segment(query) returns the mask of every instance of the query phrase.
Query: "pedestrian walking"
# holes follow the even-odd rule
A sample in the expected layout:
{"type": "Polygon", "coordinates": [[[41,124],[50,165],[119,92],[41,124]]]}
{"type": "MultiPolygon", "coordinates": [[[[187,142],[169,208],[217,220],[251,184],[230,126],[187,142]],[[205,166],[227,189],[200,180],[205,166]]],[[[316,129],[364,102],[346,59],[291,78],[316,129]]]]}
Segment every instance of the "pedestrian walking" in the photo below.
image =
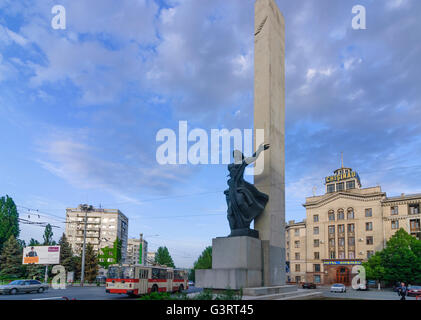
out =
{"type": "Polygon", "coordinates": [[[406,287],[404,282],[402,282],[400,288],[398,290],[398,295],[401,296],[401,300],[400,298],[401,302],[402,300],[406,300],[407,291],[407,287],[406,287]]]}

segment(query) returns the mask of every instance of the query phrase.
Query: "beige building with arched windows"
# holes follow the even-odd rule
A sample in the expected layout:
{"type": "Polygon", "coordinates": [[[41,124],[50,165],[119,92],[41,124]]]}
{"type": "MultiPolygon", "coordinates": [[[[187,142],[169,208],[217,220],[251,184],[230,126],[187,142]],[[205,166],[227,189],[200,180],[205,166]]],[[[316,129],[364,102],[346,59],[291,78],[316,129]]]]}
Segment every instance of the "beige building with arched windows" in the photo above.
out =
{"type": "Polygon", "coordinates": [[[339,282],[350,285],[351,279],[352,267],[365,261],[375,252],[384,248],[387,240],[401,227],[414,236],[421,238],[420,222],[421,216],[420,212],[421,194],[411,195],[404,195],[388,198],[380,186],[366,188],[362,188],[358,174],[350,168],[343,167],[334,171],[334,175],[325,178],[326,194],[319,196],[307,197],[304,206],[306,210],[306,219],[300,223],[291,222],[286,226],[287,249],[287,260],[289,267],[288,279],[292,282],[311,282],[323,284],[328,284],[339,282]],[[300,254],[296,255],[295,241],[300,241],[300,254]],[[301,239],[294,239],[298,228],[301,239]],[[304,253],[305,261],[301,258],[304,253]]]}

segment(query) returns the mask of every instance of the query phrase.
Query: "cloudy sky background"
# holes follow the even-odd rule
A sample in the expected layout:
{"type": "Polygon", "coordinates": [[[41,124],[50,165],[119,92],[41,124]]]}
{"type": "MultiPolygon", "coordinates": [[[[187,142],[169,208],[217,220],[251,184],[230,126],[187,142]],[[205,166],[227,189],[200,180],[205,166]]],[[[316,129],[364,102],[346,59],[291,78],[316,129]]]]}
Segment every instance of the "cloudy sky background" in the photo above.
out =
{"type": "MultiPolygon", "coordinates": [[[[54,229],[56,240],[63,233],[65,208],[84,203],[119,209],[129,217],[129,235],[136,238],[141,231],[149,241],[152,251],[162,244],[168,247],[178,267],[189,267],[212,238],[229,234],[224,194],[227,171],[224,165],[159,166],[155,159],[157,131],[163,128],[177,129],[178,121],[187,119],[190,129],[234,128],[247,129],[253,126],[253,56],[254,0],[94,0],[28,1],[0,0],[0,177],[0,193],[11,195],[19,206],[22,217],[28,217],[24,207],[42,210],[44,217],[30,216],[31,221],[49,221],[62,228],[54,229]],[[67,9],[67,30],[51,29],[51,7],[62,4],[67,9]]],[[[421,192],[421,35],[421,2],[416,0],[352,1],[320,0],[277,1],[286,21],[286,220],[306,218],[302,205],[308,195],[324,193],[323,179],[339,166],[341,150],[346,165],[358,171],[365,187],[379,185],[390,195],[421,192]],[[352,7],[359,3],[367,8],[367,30],[352,30],[352,7]]],[[[21,238],[42,238],[43,228],[22,225],[21,238]]]]}

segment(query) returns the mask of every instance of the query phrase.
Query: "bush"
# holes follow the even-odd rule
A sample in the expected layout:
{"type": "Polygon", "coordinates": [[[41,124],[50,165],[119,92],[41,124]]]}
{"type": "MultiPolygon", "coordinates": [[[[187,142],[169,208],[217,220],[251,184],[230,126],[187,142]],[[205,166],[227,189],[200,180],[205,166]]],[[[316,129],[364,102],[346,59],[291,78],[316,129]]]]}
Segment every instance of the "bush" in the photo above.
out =
{"type": "Polygon", "coordinates": [[[142,296],[139,300],[173,300],[170,294],[171,293],[163,293],[153,292],[147,295],[142,296]]]}

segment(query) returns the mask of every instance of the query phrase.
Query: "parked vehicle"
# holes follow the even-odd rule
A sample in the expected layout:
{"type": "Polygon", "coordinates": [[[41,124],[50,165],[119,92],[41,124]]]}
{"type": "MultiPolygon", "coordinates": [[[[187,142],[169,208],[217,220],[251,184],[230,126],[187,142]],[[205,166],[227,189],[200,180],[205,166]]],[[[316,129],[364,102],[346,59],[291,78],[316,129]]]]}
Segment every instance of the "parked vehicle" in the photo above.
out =
{"type": "Polygon", "coordinates": [[[414,297],[419,295],[420,297],[421,295],[421,286],[412,286],[408,288],[408,290],[407,295],[410,296],[414,297]]]}
{"type": "Polygon", "coordinates": [[[35,292],[42,293],[47,290],[49,289],[48,285],[40,282],[41,281],[35,280],[16,280],[9,283],[10,284],[0,286],[0,293],[5,294],[11,294],[13,295],[17,293],[24,293],[35,292]]]}
{"type": "Polygon", "coordinates": [[[308,283],[303,283],[302,286],[303,289],[316,289],[316,284],[312,283],[310,283],[306,282],[308,283]]]}
{"type": "Polygon", "coordinates": [[[359,287],[355,290],[362,291],[366,291],[368,290],[368,286],[365,284],[361,283],[357,286],[359,287]]]}
{"type": "Polygon", "coordinates": [[[330,289],[330,292],[337,292],[344,293],[346,292],[346,288],[344,284],[342,284],[336,283],[338,284],[333,284],[330,289]]]}
{"type": "Polygon", "coordinates": [[[189,287],[194,287],[194,285],[195,285],[193,281],[189,281],[188,284],[189,287]]]}

